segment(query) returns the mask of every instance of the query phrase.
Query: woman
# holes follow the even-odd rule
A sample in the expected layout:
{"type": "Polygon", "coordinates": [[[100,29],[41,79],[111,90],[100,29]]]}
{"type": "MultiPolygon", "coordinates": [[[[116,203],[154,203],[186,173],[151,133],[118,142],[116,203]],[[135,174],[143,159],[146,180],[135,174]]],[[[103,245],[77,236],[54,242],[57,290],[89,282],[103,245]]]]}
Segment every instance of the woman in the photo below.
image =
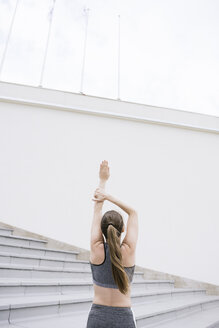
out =
{"type": "Polygon", "coordinates": [[[105,185],[110,175],[109,172],[108,162],[104,160],[100,165],[99,176],[99,187],[95,191],[93,201],[95,201],[94,208],[94,214],[91,229],[90,252],[90,260],[94,289],[94,299],[88,316],[86,328],[132,328],[136,327],[136,322],[131,305],[130,289],[135,267],[135,252],[138,235],[138,216],[136,210],[125,204],[105,191],[105,185]],[[123,219],[120,213],[114,210],[108,211],[102,216],[102,207],[105,199],[117,205],[129,215],[127,223],[127,233],[121,244],[121,234],[125,231],[123,219]]]}

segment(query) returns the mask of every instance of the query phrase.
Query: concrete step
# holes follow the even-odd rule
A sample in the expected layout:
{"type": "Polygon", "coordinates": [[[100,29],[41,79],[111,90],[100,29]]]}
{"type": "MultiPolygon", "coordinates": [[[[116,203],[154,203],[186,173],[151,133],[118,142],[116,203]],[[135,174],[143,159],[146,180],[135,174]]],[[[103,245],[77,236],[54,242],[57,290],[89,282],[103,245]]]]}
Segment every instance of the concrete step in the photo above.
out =
{"type": "Polygon", "coordinates": [[[219,328],[219,320],[215,321],[215,322],[210,324],[210,325],[207,326],[207,328],[219,328]]]}
{"type": "Polygon", "coordinates": [[[79,260],[66,260],[60,257],[54,258],[55,257],[45,256],[34,255],[20,254],[12,254],[4,252],[0,252],[0,263],[15,264],[20,264],[24,266],[26,265],[37,266],[47,266],[65,268],[74,268],[83,270],[84,269],[86,270],[90,268],[90,266],[89,261],[79,260]]]}
{"type": "Polygon", "coordinates": [[[91,277],[91,270],[87,270],[65,269],[53,267],[26,266],[25,266],[14,264],[2,264],[1,262],[0,267],[0,278],[46,278],[50,279],[54,278],[59,279],[67,278],[72,279],[87,279],[91,277]]]}
{"type": "Polygon", "coordinates": [[[186,315],[185,317],[177,318],[177,313],[175,319],[164,322],[160,324],[155,324],[147,326],[149,328],[202,328],[218,328],[219,326],[219,311],[218,307],[215,308],[207,309],[188,315],[190,316],[186,315]]]}
{"type": "MultiPolygon", "coordinates": [[[[26,280],[2,278],[0,280],[0,299],[10,297],[17,297],[33,295],[39,295],[68,294],[72,294],[80,292],[86,293],[93,292],[93,284],[91,280],[86,281],[65,279],[60,280],[52,279],[24,279],[26,280]]],[[[192,289],[190,288],[186,289],[174,288],[174,290],[170,284],[170,288],[163,289],[163,291],[158,288],[156,280],[151,285],[151,281],[145,280],[141,282],[133,282],[131,288],[131,294],[141,296],[140,302],[148,299],[148,296],[151,296],[151,301],[154,296],[164,297],[174,297],[174,295],[182,296],[182,297],[198,295],[206,295],[206,289],[192,289]],[[134,288],[139,284],[145,288],[134,288]],[[147,288],[148,284],[154,288],[147,288]]],[[[157,283],[160,284],[161,280],[157,283]]]]}
{"type": "Polygon", "coordinates": [[[206,296],[206,290],[202,289],[195,289],[189,288],[185,289],[179,288],[175,288],[173,289],[161,291],[160,290],[146,291],[142,291],[140,294],[139,292],[135,290],[131,290],[132,304],[133,306],[142,303],[146,304],[147,302],[151,303],[154,302],[158,302],[166,300],[172,300],[177,299],[177,300],[181,299],[185,300],[187,298],[191,299],[196,297],[200,298],[201,297],[206,296]]]}
{"type": "MultiPolygon", "coordinates": [[[[34,278],[30,279],[19,278],[15,279],[11,278],[0,278],[0,298],[15,296],[36,295],[40,294],[44,295],[53,294],[57,294],[78,293],[79,291],[83,293],[93,291],[93,283],[91,279],[87,280],[65,279],[38,279],[34,278]]],[[[168,292],[172,291],[174,294],[173,281],[159,280],[143,280],[143,281],[132,282],[131,292],[132,291],[136,293],[141,293],[153,291],[168,292]],[[162,288],[159,286],[163,286],[162,288]]],[[[196,291],[196,293],[205,293],[205,290],[196,291]]],[[[184,290],[183,288],[182,294],[184,290]]]]}
{"type": "Polygon", "coordinates": [[[68,314],[62,314],[54,316],[45,316],[42,318],[38,318],[32,319],[26,318],[24,322],[23,320],[15,321],[13,319],[13,323],[0,323],[0,328],[17,328],[21,327],[26,328],[46,328],[50,327],[54,328],[58,328],[62,327],[67,328],[86,328],[86,323],[87,319],[85,314],[84,313],[85,312],[80,312],[72,314],[66,313],[68,314]]]}
{"type": "Polygon", "coordinates": [[[79,252],[75,251],[70,251],[58,249],[51,248],[45,247],[47,248],[34,246],[22,246],[8,245],[0,243],[0,249],[1,253],[12,254],[22,254],[26,255],[45,256],[51,257],[55,258],[53,259],[62,257],[63,260],[74,260],[76,259],[79,252]]]}
{"type": "MultiPolygon", "coordinates": [[[[53,295],[46,296],[13,298],[6,300],[0,300],[0,317],[2,323],[6,322],[16,323],[26,319],[52,316],[54,315],[68,313],[75,314],[79,312],[84,312],[85,317],[87,315],[92,303],[91,298],[84,294],[73,295],[53,295]]],[[[195,312],[215,308],[219,309],[219,296],[208,296],[192,297],[184,299],[180,298],[176,298],[168,300],[162,300],[154,302],[138,303],[132,305],[138,327],[150,327],[150,325],[160,323],[169,320],[173,320],[177,317],[188,315],[195,312]]]]}
{"type": "MultiPolygon", "coordinates": [[[[48,248],[46,240],[25,237],[13,235],[13,229],[0,228],[0,328],[13,328],[17,327],[36,328],[46,328],[50,326],[57,328],[61,326],[68,327],[86,328],[87,316],[93,301],[94,291],[90,265],[89,261],[76,260],[79,252],[48,248]]],[[[205,289],[179,288],[174,288],[174,280],[145,280],[143,272],[135,271],[131,291],[132,308],[136,319],[137,327],[158,328],[210,328],[219,328],[219,296],[207,295],[205,289]]]]}
{"type": "Polygon", "coordinates": [[[146,279],[142,281],[134,281],[133,279],[132,288],[134,287],[137,290],[142,290],[140,291],[149,290],[154,290],[155,288],[161,290],[167,290],[171,289],[174,290],[174,280],[146,280],[146,279]]]}
{"type": "Polygon", "coordinates": [[[179,318],[185,316],[189,316],[194,313],[200,312],[206,310],[216,308],[219,312],[219,296],[206,295],[202,297],[191,298],[191,300],[180,298],[162,302],[155,302],[150,304],[146,303],[145,304],[141,303],[136,307],[134,309],[137,320],[138,327],[152,327],[159,323],[165,322],[169,322],[173,320],[177,317],[179,318]]]}
{"type": "Polygon", "coordinates": [[[45,316],[42,318],[38,318],[30,319],[32,318],[27,318],[24,320],[14,320],[10,323],[5,322],[5,323],[0,324],[0,328],[17,328],[21,327],[26,328],[46,328],[50,327],[54,328],[58,328],[62,327],[67,328],[86,328],[87,316],[87,312],[86,314],[83,312],[79,311],[76,313],[71,314],[71,313],[55,315],[51,316],[45,316]]]}
{"type": "Polygon", "coordinates": [[[5,245],[24,246],[32,246],[45,247],[48,241],[39,239],[25,237],[19,236],[10,235],[0,234],[0,243],[5,245]]]}
{"type": "Polygon", "coordinates": [[[4,235],[9,236],[7,235],[12,235],[13,229],[0,227],[0,235],[4,235]]]}
{"type": "MultiPolygon", "coordinates": [[[[24,320],[13,320],[11,324],[7,323],[0,325],[1,328],[14,328],[18,327],[29,328],[49,328],[47,327],[58,328],[62,327],[69,328],[86,328],[87,319],[89,311],[84,312],[79,311],[76,313],[70,313],[62,314],[40,318],[29,319],[27,318],[24,320]]],[[[217,307],[212,309],[206,309],[203,311],[192,314],[182,319],[179,319],[179,321],[169,321],[169,323],[165,325],[159,325],[147,326],[145,327],[170,328],[219,328],[218,315],[218,311],[217,307]],[[180,320],[184,320],[180,326],[181,322],[180,320]]],[[[137,321],[137,327],[140,327],[137,321]]]]}
{"type": "MultiPolygon", "coordinates": [[[[61,278],[59,279],[66,278],[75,278],[80,279],[92,278],[91,273],[91,268],[84,270],[68,268],[63,269],[59,267],[39,266],[31,266],[15,264],[8,264],[0,263],[0,278],[13,278],[17,277],[28,278],[61,278]]],[[[133,278],[133,281],[139,281],[144,279],[144,272],[139,272],[135,271],[133,278]]]]}

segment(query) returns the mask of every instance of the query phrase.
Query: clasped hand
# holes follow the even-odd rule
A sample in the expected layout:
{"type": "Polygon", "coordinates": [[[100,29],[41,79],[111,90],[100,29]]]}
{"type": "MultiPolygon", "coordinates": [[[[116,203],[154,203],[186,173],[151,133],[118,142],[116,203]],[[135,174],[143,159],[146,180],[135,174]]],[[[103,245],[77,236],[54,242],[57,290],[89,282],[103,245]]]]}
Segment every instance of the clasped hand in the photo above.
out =
{"type": "Polygon", "coordinates": [[[107,195],[106,191],[102,188],[98,187],[98,189],[97,187],[94,193],[94,198],[92,198],[93,201],[102,202],[107,199],[107,195]]]}

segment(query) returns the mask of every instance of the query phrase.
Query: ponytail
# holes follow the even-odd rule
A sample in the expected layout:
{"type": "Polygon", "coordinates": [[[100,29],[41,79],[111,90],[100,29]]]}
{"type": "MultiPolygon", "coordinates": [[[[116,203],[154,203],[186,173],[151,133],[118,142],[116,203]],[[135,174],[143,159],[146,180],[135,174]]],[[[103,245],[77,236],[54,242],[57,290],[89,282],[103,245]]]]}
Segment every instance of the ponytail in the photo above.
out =
{"type": "Polygon", "coordinates": [[[120,240],[119,235],[120,237],[120,232],[111,224],[109,224],[107,228],[107,233],[108,241],[110,252],[111,264],[114,280],[119,289],[121,293],[126,294],[127,294],[129,286],[129,280],[127,275],[121,262],[122,260],[122,256],[120,244],[120,240]]]}

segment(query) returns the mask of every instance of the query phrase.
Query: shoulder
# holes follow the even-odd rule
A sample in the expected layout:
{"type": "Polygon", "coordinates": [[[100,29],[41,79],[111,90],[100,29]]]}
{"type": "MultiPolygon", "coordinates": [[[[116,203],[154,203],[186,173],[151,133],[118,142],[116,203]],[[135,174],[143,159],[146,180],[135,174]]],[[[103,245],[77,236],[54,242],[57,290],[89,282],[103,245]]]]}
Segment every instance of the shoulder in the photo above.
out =
{"type": "Polygon", "coordinates": [[[135,248],[132,247],[132,248],[127,244],[124,242],[122,242],[121,247],[122,252],[126,255],[130,255],[135,253],[135,248]]]}
{"type": "Polygon", "coordinates": [[[103,263],[105,258],[104,243],[105,242],[98,242],[94,244],[91,244],[90,251],[90,259],[89,259],[92,264],[94,264],[98,265],[103,263]]]}
{"type": "Polygon", "coordinates": [[[123,262],[123,265],[126,267],[130,267],[135,265],[135,250],[134,250],[127,245],[128,244],[122,243],[121,246],[121,250],[123,262]]]}

